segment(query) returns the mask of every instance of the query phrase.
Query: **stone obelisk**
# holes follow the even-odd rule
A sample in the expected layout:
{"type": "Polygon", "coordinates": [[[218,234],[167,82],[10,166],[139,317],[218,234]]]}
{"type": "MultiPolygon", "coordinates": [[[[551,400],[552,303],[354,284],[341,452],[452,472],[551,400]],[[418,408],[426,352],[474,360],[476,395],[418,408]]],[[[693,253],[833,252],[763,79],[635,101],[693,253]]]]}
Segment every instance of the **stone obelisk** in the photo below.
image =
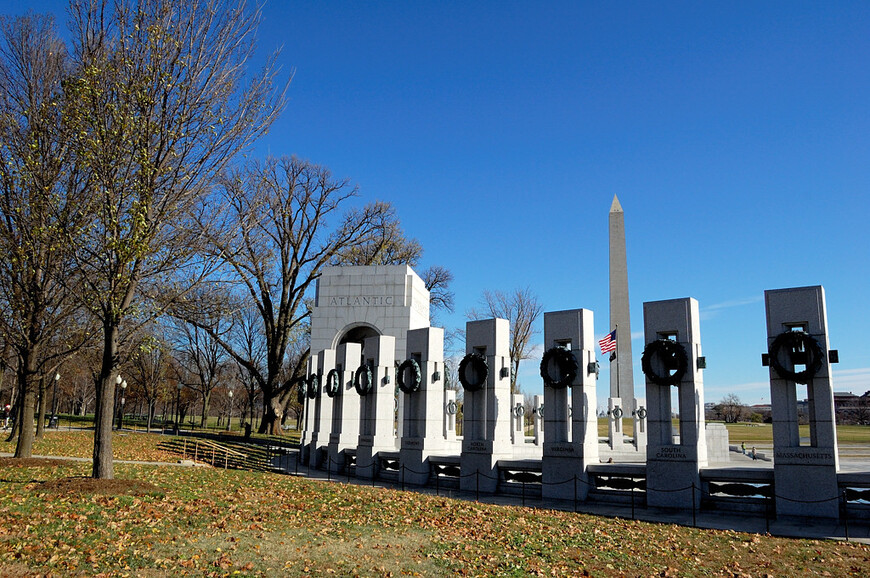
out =
{"type": "Polygon", "coordinates": [[[610,397],[622,399],[625,404],[633,404],[634,396],[630,320],[624,216],[623,210],[615,194],[609,214],[609,259],[610,281],[610,330],[616,329],[616,339],[617,343],[616,358],[610,365],[610,397]]]}

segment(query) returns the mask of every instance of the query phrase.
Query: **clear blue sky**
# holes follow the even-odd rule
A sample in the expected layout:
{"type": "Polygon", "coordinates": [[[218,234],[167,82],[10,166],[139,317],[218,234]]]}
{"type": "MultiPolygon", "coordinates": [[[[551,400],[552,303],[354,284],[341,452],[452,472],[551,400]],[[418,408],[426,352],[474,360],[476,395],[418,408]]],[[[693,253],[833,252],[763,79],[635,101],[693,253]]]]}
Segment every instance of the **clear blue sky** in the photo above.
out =
{"type": "MultiPolygon", "coordinates": [[[[831,346],[841,351],[833,388],[861,394],[870,388],[870,290],[870,4],[863,2],[426,2],[270,2],[264,7],[260,43],[264,51],[283,45],[282,65],[295,71],[287,111],[258,147],[260,153],[295,154],[321,163],[358,184],[364,199],[394,202],[407,232],[425,247],[424,265],[441,264],[454,272],[457,312],[441,319],[447,327],[464,326],[464,313],[486,289],[533,288],[548,311],[582,307],[594,310],[596,339],[609,331],[607,217],[615,193],[625,210],[636,390],[641,398],[642,302],[690,296],[700,301],[702,346],[709,366],[704,375],[707,402],[734,391],[746,402],[770,401],[766,370],[759,361],[766,347],[763,290],[821,284],[826,288],[831,346]]],[[[30,8],[63,13],[64,2],[2,1],[3,13],[18,13],[30,8]]],[[[536,360],[524,362],[520,382],[528,394],[542,391],[536,360]]],[[[607,396],[609,377],[604,361],[598,401],[607,396]]]]}

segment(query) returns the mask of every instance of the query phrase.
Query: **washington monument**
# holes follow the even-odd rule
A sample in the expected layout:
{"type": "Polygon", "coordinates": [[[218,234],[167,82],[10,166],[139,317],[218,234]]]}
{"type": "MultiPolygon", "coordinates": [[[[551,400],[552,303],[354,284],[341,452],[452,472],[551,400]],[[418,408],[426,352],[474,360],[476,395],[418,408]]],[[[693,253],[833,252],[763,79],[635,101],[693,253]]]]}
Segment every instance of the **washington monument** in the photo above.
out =
{"type": "Polygon", "coordinates": [[[634,398],[630,319],[624,217],[623,210],[615,194],[609,214],[609,259],[610,281],[610,330],[616,329],[616,356],[615,363],[611,362],[610,381],[610,398],[622,398],[623,404],[631,403],[634,398]]]}

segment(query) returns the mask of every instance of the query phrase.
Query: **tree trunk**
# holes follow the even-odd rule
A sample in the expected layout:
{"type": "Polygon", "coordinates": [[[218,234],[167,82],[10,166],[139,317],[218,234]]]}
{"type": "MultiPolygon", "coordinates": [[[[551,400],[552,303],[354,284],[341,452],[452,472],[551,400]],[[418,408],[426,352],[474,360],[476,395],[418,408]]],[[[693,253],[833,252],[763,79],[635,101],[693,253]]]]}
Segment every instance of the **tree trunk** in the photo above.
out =
{"type": "Polygon", "coordinates": [[[201,418],[201,428],[206,430],[207,424],[209,411],[210,397],[210,393],[205,393],[202,395],[203,403],[201,418]]]}
{"type": "Polygon", "coordinates": [[[5,441],[8,443],[16,439],[18,428],[20,421],[19,409],[20,401],[20,395],[17,395],[21,388],[16,388],[17,378],[11,389],[9,404],[11,406],[9,416],[10,423],[12,424],[9,435],[5,441]]]}
{"type": "Polygon", "coordinates": [[[16,439],[21,421],[21,414],[20,409],[21,403],[20,396],[13,399],[11,403],[10,417],[12,424],[9,435],[5,441],[8,443],[16,439]]]}
{"type": "Polygon", "coordinates": [[[119,327],[107,320],[104,324],[104,345],[100,375],[97,384],[95,416],[95,428],[93,458],[93,477],[99,479],[113,479],[113,461],[112,438],[116,370],[118,359],[118,343],[119,327]]]}
{"type": "Polygon", "coordinates": [[[46,395],[46,383],[44,377],[39,380],[38,392],[39,390],[38,403],[38,410],[36,413],[37,418],[36,431],[36,441],[40,441],[44,438],[45,428],[45,417],[47,404],[46,395]]]}
{"type": "Polygon", "coordinates": [[[284,434],[281,428],[281,418],[283,415],[283,409],[280,402],[279,396],[275,395],[266,403],[264,403],[264,409],[262,419],[257,432],[261,434],[278,435],[284,434]]]}
{"type": "Polygon", "coordinates": [[[147,399],[147,409],[146,432],[150,434],[152,425],[155,412],[156,400],[154,399],[147,399]]]}
{"type": "Polygon", "coordinates": [[[36,401],[37,387],[33,379],[36,364],[33,352],[26,352],[21,356],[18,377],[20,396],[19,418],[16,425],[19,429],[18,441],[14,457],[19,458],[31,458],[34,441],[34,413],[36,401]]]}

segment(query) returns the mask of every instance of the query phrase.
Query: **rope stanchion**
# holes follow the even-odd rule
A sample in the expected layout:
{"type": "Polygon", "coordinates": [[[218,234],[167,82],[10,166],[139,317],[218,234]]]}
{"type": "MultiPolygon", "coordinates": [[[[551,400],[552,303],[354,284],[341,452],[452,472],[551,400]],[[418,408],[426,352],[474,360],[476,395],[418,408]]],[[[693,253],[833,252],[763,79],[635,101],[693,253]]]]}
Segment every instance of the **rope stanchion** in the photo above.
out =
{"type": "Polygon", "coordinates": [[[843,490],[844,503],[843,516],[844,522],[845,538],[847,542],[850,541],[849,532],[849,522],[848,505],[848,501],[847,490],[843,490]]]}
{"type": "Polygon", "coordinates": [[[632,520],[635,520],[635,489],[636,489],[633,485],[630,492],[631,498],[631,516],[632,520]]]}
{"type": "Polygon", "coordinates": [[[835,500],[839,500],[840,496],[838,495],[831,498],[816,500],[804,500],[792,499],[781,495],[775,494],[775,498],[783,500],[794,503],[811,504],[819,504],[829,502],[835,500]]]}
{"type": "Polygon", "coordinates": [[[436,496],[440,497],[440,477],[436,466],[435,465],[434,469],[436,485],[436,496]]]}
{"type": "Polygon", "coordinates": [[[693,527],[697,527],[696,514],[696,506],[695,493],[696,487],[693,481],[691,485],[692,491],[692,516],[693,524],[692,522],[693,527]]]}
{"type": "Polygon", "coordinates": [[[327,455],[327,481],[331,481],[331,472],[332,460],[331,455],[327,455]]]}
{"type": "Polygon", "coordinates": [[[574,483],[573,486],[574,494],[573,499],[574,497],[573,503],[574,513],[576,513],[578,508],[578,495],[577,484],[578,478],[575,472],[573,479],[574,483]]]}
{"type": "Polygon", "coordinates": [[[526,503],[526,482],[524,478],[522,481],[522,506],[525,507],[526,503]]]}
{"type": "Polygon", "coordinates": [[[403,463],[401,466],[401,491],[404,492],[405,490],[405,466],[403,463]]]}
{"type": "Polygon", "coordinates": [[[476,473],[476,501],[479,502],[479,491],[480,493],[479,482],[480,470],[476,470],[475,475],[476,473]]]}

